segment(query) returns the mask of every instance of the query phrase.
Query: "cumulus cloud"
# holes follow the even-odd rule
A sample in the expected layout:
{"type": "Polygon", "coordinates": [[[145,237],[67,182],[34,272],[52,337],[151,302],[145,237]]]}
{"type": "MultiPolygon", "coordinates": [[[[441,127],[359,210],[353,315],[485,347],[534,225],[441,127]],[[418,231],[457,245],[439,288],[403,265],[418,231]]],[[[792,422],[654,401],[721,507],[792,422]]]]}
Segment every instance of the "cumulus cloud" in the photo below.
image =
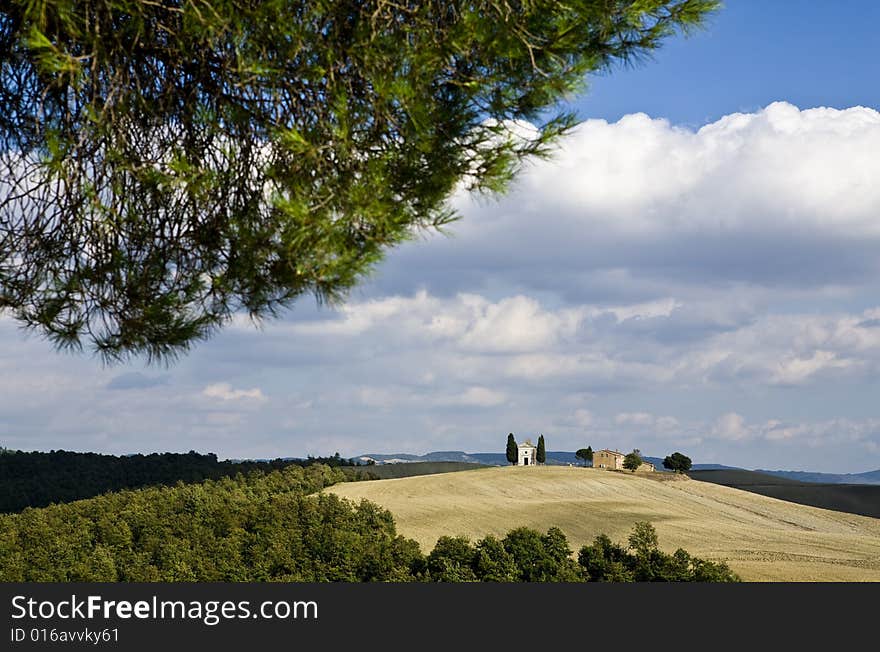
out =
{"type": "Polygon", "coordinates": [[[579,409],[575,411],[573,420],[576,425],[582,427],[588,427],[592,425],[594,421],[594,415],[589,410],[583,409],[579,409]]]}
{"type": "Polygon", "coordinates": [[[114,376],[106,385],[107,389],[116,390],[120,390],[141,389],[165,385],[170,381],[167,375],[156,376],[144,374],[139,372],[130,372],[114,376]]]}
{"type": "Polygon", "coordinates": [[[245,389],[235,389],[228,383],[217,383],[206,386],[202,391],[202,395],[209,398],[224,401],[242,401],[265,402],[267,399],[260,388],[245,389]]]}
{"type": "Polygon", "coordinates": [[[615,426],[624,427],[633,427],[637,430],[643,432],[650,430],[654,436],[664,436],[670,434],[676,435],[680,434],[680,423],[678,419],[672,416],[662,416],[644,412],[634,412],[630,413],[618,413],[613,419],[615,426]]]}
{"type": "MultiPolygon", "coordinates": [[[[717,305],[673,299],[609,307],[592,304],[571,304],[555,308],[522,294],[493,301],[480,295],[464,294],[443,298],[421,291],[409,297],[397,296],[350,303],[340,312],[326,315],[322,327],[269,325],[265,333],[281,337],[294,331],[298,345],[311,340],[319,350],[321,342],[332,342],[330,357],[346,351],[357,358],[369,341],[367,364],[374,362],[376,353],[402,362],[396,368],[422,363],[398,375],[394,381],[406,385],[436,381],[438,372],[472,383],[479,379],[531,382],[580,380],[596,388],[638,386],[722,384],[726,383],[801,386],[833,378],[863,378],[880,371],[880,329],[872,325],[880,309],[872,308],[855,313],[810,314],[806,313],[768,314],[753,310],[719,325],[717,305]],[[335,323],[349,323],[363,307],[370,325],[360,332],[333,329],[335,323]]],[[[276,363],[288,364],[283,351],[276,351],[276,363]]],[[[631,421],[640,415],[626,412],[619,418],[631,421]]],[[[271,346],[276,348],[279,339],[270,339],[271,346]]],[[[381,391],[371,386],[367,394],[381,391]]]]}
{"type": "Polygon", "coordinates": [[[646,413],[620,413],[615,418],[615,423],[620,424],[647,425],[653,424],[654,420],[653,415],[646,413]]]}
{"type": "Polygon", "coordinates": [[[358,402],[367,407],[382,408],[391,408],[396,404],[400,404],[405,398],[387,388],[367,387],[361,387],[356,391],[356,395],[358,402]]]}
{"type": "Polygon", "coordinates": [[[880,268],[880,222],[875,218],[880,199],[880,156],[880,113],[867,107],[801,109],[782,101],[754,113],[728,115],[695,131],[643,114],[629,115],[614,123],[588,119],[561,142],[553,158],[528,165],[510,193],[495,202],[462,194],[453,202],[464,218],[454,228],[455,238],[413,243],[394,255],[377,281],[383,292],[408,293],[421,283],[436,293],[513,288],[528,292],[555,292],[610,301],[623,295],[650,297],[671,284],[692,289],[723,283],[767,287],[814,288],[857,283],[880,268]]]}
{"type": "Polygon", "coordinates": [[[561,338],[573,334],[582,316],[577,310],[546,311],[534,298],[521,295],[505,297],[498,301],[491,301],[479,294],[460,293],[454,301],[446,301],[421,290],[410,296],[393,295],[366,301],[355,301],[341,307],[339,312],[327,319],[293,324],[288,329],[294,335],[334,338],[356,337],[371,331],[384,331],[391,324],[404,340],[397,340],[397,344],[408,342],[409,337],[454,342],[462,349],[484,352],[510,352],[539,350],[551,346],[561,338]]]}
{"type": "Polygon", "coordinates": [[[744,418],[739,414],[731,412],[723,415],[717,419],[708,434],[712,437],[728,440],[741,440],[753,437],[753,431],[746,427],[744,418]]]}
{"type": "Polygon", "coordinates": [[[880,145],[880,113],[860,106],[844,110],[821,108],[803,110],[784,102],[777,102],[753,114],[731,114],[694,132],[642,114],[628,115],[612,125],[602,120],[587,120],[563,145],[552,163],[535,166],[523,182],[523,189],[540,190],[558,206],[579,208],[587,221],[605,220],[627,230],[657,232],[714,226],[726,230],[752,225],[764,227],[768,214],[783,224],[802,227],[805,222],[823,225],[846,225],[864,234],[878,235],[880,227],[871,216],[880,198],[880,190],[873,181],[879,168],[875,153],[880,145]]]}
{"type": "Polygon", "coordinates": [[[743,416],[736,413],[728,413],[721,416],[712,423],[707,432],[707,438],[738,442],[747,440],[769,442],[787,442],[794,446],[807,446],[813,448],[839,446],[849,447],[850,451],[876,452],[880,441],[880,419],[864,419],[858,420],[841,418],[812,422],[797,422],[771,419],[749,423],[743,416]]]}
{"type": "Polygon", "coordinates": [[[484,387],[470,387],[464,392],[452,398],[450,404],[457,404],[481,407],[488,407],[500,405],[506,401],[506,395],[502,392],[497,391],[484,387]]]}

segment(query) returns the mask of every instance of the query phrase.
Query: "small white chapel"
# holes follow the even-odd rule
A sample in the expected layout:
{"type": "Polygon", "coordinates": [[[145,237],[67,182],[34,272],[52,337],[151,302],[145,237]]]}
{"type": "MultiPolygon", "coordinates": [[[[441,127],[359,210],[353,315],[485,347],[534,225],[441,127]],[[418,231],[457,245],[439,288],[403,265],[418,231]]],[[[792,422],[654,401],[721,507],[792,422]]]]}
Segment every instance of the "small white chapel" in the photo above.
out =
{"type": "Polygon", "coordinates": [[[537,447],[531,443],[530,439],[526,439],[526,441],[517,445],[518,450],[517,465],[522,466],[537,465],[537,447]]]}

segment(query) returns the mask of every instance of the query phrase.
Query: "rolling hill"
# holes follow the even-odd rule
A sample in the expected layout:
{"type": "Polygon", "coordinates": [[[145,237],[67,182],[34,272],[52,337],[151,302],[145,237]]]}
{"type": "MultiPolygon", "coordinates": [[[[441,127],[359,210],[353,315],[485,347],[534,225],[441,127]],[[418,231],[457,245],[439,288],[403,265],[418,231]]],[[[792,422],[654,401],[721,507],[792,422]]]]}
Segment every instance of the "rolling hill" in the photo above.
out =
{"type": "Polygon", "coordinates": [[[442,534],[463,534],[475,539],[491,533],[500,536],[515,526],[526,525],[543,531],[552,526],[562,528],[575,550],[603,532],[615,540],[624,542],[635,521],[648,520],[656,526],[661,547],[670,553],[680,546],[690,553],[714,561],[724,561],[747,581],[880,581],[880,520],[872,518],[795,504],[725,486],[668,474],[631,474],[590,469],[549,467],[505,467],[409,478],[340,484],[325,490],[356,500],[366,498],[392,511],[400,533],[430,549],[442,534]]]}
{"type": "Polygon", "coordinates": [[[729,470],[695,470],[687,473],[694,480],[710,482],[800,504],[880,518],[880,486],[866,483],[858,484],[849,484],[804,482],[784,476],[778,476],[759,471],[729,470]]]}

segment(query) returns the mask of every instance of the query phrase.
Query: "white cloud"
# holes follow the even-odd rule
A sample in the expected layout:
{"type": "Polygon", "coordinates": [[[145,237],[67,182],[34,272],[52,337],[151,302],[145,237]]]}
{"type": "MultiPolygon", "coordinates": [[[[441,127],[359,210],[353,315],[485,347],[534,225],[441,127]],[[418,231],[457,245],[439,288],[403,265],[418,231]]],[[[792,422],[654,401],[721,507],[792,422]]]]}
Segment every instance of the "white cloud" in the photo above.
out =
{"type": "Polygon", "coordinates": [[[670,287],[696,289],[734,283],[766,288],[795,287],[823,288],[856,284],[880,267],[880,225],[875,211],[880,202],[880,156],[880,113],[868,107],[803,109],[780,101],[752,114],[731,114],[694,132],[638,113],[614,123],[588,119],[561,141],[553,158],[528,164],[509,193],[494,202],[460,193],[453,202],[464,218],[453,227],[454,239],[438,237],[402,247],[380,271],[376,283],[384,292],[409,294],[422,285],[436,293],[475,292],[480,287],[509,287],[528,296],[534,291],[600,296],[612,305],[627,293],[649,302],[664,299],[670,287]]]}
{"type": "Polygon", "coordinates": [[[717,419],[712,426],[709,434],[712,437],[728,440],[741,440],[753,437],[753,431],[746,427],[744,418],[739,414],[731,412],[723,415],[717,419]]]}
{"type": "Polygon", "coordinates": [[[624,413],[618,413],[614,418],[614,424],[624,428],[635,426],[637,430],[644,432],[646,429],[651,431],[655,435],[679,434],[681,424],[677,418],[670,416],[660,416],[646,412],[626,412],[624,413]]]}
{"type": "Polygon", "coordinates": [[[485,387],[470,387],[463,393],[455,397],[450,403],[482,407],[490,407],[499,405],[505,402],[507,397],[503,392],[499,392],[485,387]]]}
{"type": "Polygon", "coordinates": [[[748,441],[778,443],[786,443],[794,447],[824,448],[829,449],[845,446],[853,452],[875,452],[880,442],[880,419],[875,418],[858,420],[842,418],[810,422],[791,422],[778,419],[770,419],[760,422],[748,423],[744,417],[736,413],[728,413],[719,417],[708,429],[708,438],[739,442],[748,441]]]}
{"type": "Polygon", "coordinates": [[[679,420],[671,416],[661,416],[656,418],[654,425],[659,430],[665,432],[672,432],[679,428],[680,424],[679,420]]]}
{"type": "Polygon", "coordinates": [[[654,421],[654,416],[650,414],[642,412],[635,413],[621,413],[615,416],[615,423],[621,425],[625,424],[630,425],[636,425],[640,426],[653,425],[654,421]]]}
{"type": "Polygon", "coordinates": [[[593,414],[589,410],[583,409],[579,409],[575,411],[573,418],[574,424],[580,427],[589,427],[593,424],[595,419],[593,414]]]}
{"type": "Polygon", "coordinates": [[[838,359],[834,352],[822,350],[815,350],[809,358],[791,356],[777,363],[773,381],[783,384],[800,384],[806,381],[815,374],[826,369],[845,369],[853,364],[849,361],[838,359]]]}
{"type": "Polygon", "coordinates": [[[716,381],[747,377],[760,383],[786,385],[808,385],[831,378],[868,378],[880,371],[880,330],[873,324],[878,309],[872,308],[858,313],[795,314],[758,315],[750,323],[709,339],[701,349],[693,354],[687,362],[693,368],[702,367],[707,373],[716,374],[716,381]]]}
{"type": "Polygon", "coordinates": [[[581,317],[576,311],[562,310],[551,312],[542,309],[538,302],[531,298],[519,295],[493,303],[477,297],[468,297],[470,306],[475,311],[469,327],[460,340],[461,344],[468,349],[484,351],[530,351],[544,349],[554,345],[559,339],[573,334],[581,317]]]}
{"type": "Polygon", "coordinates": [[[659,300],[629,305],[615,306],[592,310],[592,316],[595,317],[607,313],[613,314],[618,321],[622,321],[630,319],[638,320],[641,319],[648,319],[654,317],[669,317],[676,310],[681,308],[682,304],[678,301],[672,298],[665,298],[659,300]]]}
{"type": "Polygon", "coordinates": [[[259,387],[245,390],[235,389],[228,383],[217,383],[206,386],[202,391],[202,395],[206,397],[223,401],[250,401],[262,403],[268,400],[259,387]]]}
{"type": "Polygon", "coordinates": [[[553,202],[553,207],[578,210],[573,218],[585,222],[605,222],[630,230],[654,232],[710,227],[729,229],[751,224],[765,226],[768,214],[779,223],[803,226],[804,222],[857,228],[861,233],[879,234],[880,226],[871,216],[880,199],[880,188],[875,182],[880,165],[875,154],[880,148],[880,113],[864,106],[842,110],[821,108],[803,110],[782,101],[752,114],[731,114],[694,132],[642,114],[627,115],[615,124],[595,119],[584,122],[562,144],[552,162],[534,164],[519,184],[524,194],[537,194],[553,202]]]}
{"type": "MultiPolygon", "coordinates": [[[[880,372],[880,307],[853,313],[771,313],[741,304],[733,315],[725,313],[726,296],[695,301],[668,298],[654,302],[615,305],[575,304],[551,308],[535,298],[518,295],[493,300],[478,294],[461,294],[444,298],[421,291],[411,296],[394,296],[347,304],[344,311],[326,314],[323,319],[302,324],[267,326],[268,342],[278,351],[266,362],[286,365],[283,348],[295,344],[294,351],[351,365],[356,357],[367,365],[397,361],[382,374],[394,385],[444,385],[452,381],[476,385],[514,381],[536,386],[548,382],[584,382],[593,387],[690,387],[723,384],[801,386],[842,378],[864,378],[880,372]],[[347,324],[363,310],[369,329],[343,336],[335,324],[347,324]]],[[[390,406],[394,400],[406,400],[405,393],[379,398],[383,390],[371,381],[360,400],[366,404],[390,406]]],[[[212,391],[219,397],[234,391],[222,384],[212,391]]]]}

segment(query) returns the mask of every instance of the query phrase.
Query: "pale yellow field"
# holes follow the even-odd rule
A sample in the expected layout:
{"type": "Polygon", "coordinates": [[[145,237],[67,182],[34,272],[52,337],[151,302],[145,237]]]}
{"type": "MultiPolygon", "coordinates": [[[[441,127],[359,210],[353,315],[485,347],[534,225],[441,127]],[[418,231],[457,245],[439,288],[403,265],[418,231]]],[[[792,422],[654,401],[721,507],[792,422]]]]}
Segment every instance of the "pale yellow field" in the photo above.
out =
{"type": "MultiPolygon", "coordinates": [[[[697,557],[726,562],[746,581],[880,581],[880,519],[871,518],[799,505],[679,476],[663,481],[645,476],[574,467],[502,467],[416,477],[340,484],[326,490],[357,501],[364,497],[392,511],[400,533],[418,541],[427,553],[439,536],[464,534],[474,540],[490,533],[500,535],[521,524],[544,531],[554,525],[563,530],[575,552],[601,532],[624,544],[635,520],[648,520],[655,524],[661,547],[670,553],[680,546],[697,557]]],[[[668,474],[650,474],[668,479],[668,474]]]]}

